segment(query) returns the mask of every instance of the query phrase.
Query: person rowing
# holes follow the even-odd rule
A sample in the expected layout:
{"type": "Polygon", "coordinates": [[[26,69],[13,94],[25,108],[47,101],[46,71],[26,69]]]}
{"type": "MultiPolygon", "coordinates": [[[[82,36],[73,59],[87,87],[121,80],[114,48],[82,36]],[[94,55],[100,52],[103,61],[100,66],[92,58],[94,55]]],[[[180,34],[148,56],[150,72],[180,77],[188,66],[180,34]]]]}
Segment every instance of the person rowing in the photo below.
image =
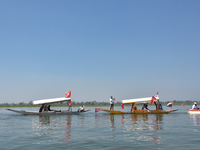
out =
{"type": "Polygon", "coordinates": [[[80,106],[77,112],[84,112],[85,110],[85,108],[82,104],[81,107],[80,106]]]}
{"type": "Polygon", "coordinates": [[[195,101],[194,104],[192,107],[192,109],[197,110],[199,110],[198,106],[197,108],[197,103],[195,101]]]}

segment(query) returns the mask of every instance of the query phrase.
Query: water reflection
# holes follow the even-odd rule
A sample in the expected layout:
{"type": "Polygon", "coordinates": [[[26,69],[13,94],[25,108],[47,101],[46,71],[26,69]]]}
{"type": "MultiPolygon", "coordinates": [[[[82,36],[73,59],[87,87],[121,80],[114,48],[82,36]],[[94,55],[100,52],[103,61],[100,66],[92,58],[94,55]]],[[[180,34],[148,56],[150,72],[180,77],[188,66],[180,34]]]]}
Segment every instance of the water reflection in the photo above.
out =
{"type": "Polygon", "coordinates": [[[123,136],[125,139],[134,140],[151,141],[155,141],[156,144],[159,144],[161,140],[161,137],[156,133],[163,129],[162,124],[163,126],[163,116],[162,114],[148,115],[142,115],[132,114],[130,115],[121,115],[122,128],[124,133],[123,136]]]}
{"type": "Polygon", "coordinates": [[[39,116],[39,123],[42,125],[49,125],[50,123],[50,116],[39,116]]]}
{"type": "Polygon", "coordinates": [[[114,120],[115,122],[114,118],[114,114],[111,114],[110,117],[110,127],[112,131],[115,127],[115,123],[114,120]]]}
{"type": "Polygon", "coordinates": [[[80,127],[84,127],[84,122],[85,116],[83,115],[78,115],[78,118],[80,122],[79,123],[80,127]]]}
{"type": "Polygon", "coordinates": [[[193,122],[195,127],[194,131],[197,132],[199,132],[200,130],[200,129],[197,128],[200,126],[200,114],[189,114],[189,117],[192,118],[193,118],[193,122]]]}
{"type": "Polygon", "coordinates": [[[61,143],[61,141],[69,146],[72,140],[71,138],[72,136],[71,131],[72,121],[72,117],[71,115],[67,115],[65,116],[34,116],[32,120],[32,126],[34,133],[34,135],[41,139],[39,144],[46,143],[61,143]],[[42,139],[45,137],[45,140],[42,139]],[[48,139],[50,140],[46,140],[46,138],[48,139]]]}
{"type": "Polygon", "coordinates": [[[72,137],[71,132],[71,126],[72,122],[71,115],[68,115],[66,121],[66,125],[63,127],[67,130],[65,130],[65,135],[66,141],[65,139],[66,143],[69,143],[71,140],[71,135],[72,137]]]}

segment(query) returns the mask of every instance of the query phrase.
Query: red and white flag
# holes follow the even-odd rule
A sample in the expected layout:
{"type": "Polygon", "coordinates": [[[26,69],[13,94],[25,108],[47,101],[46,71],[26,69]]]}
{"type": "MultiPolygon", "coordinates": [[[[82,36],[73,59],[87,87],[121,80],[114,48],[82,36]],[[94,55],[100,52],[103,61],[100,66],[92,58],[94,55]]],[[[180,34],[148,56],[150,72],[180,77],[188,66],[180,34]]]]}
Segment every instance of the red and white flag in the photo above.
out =
{"type": "Polygon", "coordinates": [[[153,102],[156,101],[156,99],[153,95],[150,103],[151,104],[155,103],[153,102]]]}
{"type": "Polygon", "coordinates": [[[71,91],[69,91],[68,93],[67,91],[65,98],[71,97],[71,91]]]}
{"type": "Polygon", "coordinates": [[[105,109],[99,108],[95,108],[95,112],[103,111],[105,109]]]}

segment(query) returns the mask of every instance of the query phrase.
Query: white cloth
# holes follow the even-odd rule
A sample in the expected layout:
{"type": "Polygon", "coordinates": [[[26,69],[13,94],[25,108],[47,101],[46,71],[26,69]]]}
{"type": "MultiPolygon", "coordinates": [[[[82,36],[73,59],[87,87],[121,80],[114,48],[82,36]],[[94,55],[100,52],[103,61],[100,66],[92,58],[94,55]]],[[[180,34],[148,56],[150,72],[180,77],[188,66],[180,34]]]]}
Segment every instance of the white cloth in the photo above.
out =
{"type": "Polygon", "coordinates": [[[83,110],[84,111],[85,110],[84,105],[83,107],[79,107],[79,110],[83,110]]]}
{"type": "Polygon", "coordinates": [[[110,104],[114,104],[114,99],[111,99],[110,97],[110,104]]]}
{"type": "Polygon", "coordinates": [[[193,104],[192,109],[198,109],[198,108],[195,104],[194,106],[193,104]]]}

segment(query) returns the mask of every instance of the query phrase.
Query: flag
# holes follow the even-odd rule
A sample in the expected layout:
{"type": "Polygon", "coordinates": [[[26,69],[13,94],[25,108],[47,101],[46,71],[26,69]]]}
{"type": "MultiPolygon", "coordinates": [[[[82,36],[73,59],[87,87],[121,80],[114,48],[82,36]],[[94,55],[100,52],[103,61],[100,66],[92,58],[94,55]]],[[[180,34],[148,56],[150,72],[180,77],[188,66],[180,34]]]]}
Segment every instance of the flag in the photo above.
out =
{"type": "Polygon", "coordinates": [[[95,112],[103,111],[105,109],[99,108],[95,108],[95,112]]]}
{"type": "Polygon", "coordinates": [[[71,91],[69,91],[68,93],[67,91],[65,98],[71,97],[71,91]]]}
{"type": "Polygon", "coordinates": [[[124,106],[122,102],[121,107],[123,110],[124,108],[124,106]]]}
{"type": "Polygon", "coordinates": [[[69,107],[71,107],[73,100],[71,100],[69,104],[69,107]]]}
{"type": "Polygon", "coordinates": [[[155,103],[153,102],[156,101],[156,99],[153,95],[150,103],[151,104],[155,103]]]}

